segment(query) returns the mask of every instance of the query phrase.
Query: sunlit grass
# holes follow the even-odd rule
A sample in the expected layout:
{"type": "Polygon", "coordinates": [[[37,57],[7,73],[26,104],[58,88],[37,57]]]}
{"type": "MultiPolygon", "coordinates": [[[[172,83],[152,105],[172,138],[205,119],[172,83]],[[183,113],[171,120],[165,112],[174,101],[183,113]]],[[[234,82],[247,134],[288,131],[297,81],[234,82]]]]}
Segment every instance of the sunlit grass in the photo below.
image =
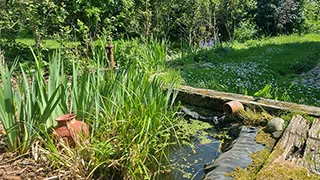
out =
{"type": "MultiPolygon", "coordinates": [[[[45,40],[41,40],[42,44],[42,46],[47,48],[50,49],[57,49],[62,48],[61,43],[60,44],[57,40],[51,39],[43,39],[45,40]]],[[[34,46],[35,44],[35,40],[31,38],[18,38],[20,39],[16,39],[16,41],[26,45],[34,46]]],[[[64,42],[64,46],[67,47],[74,47],[80,44],[80,42],[76,42],[66,41],[68,42],[64,42]]]]}
{"type": "Polygon", "coordinates": [[[277,44],[296,43],[315,42],[320,42],[320,35],[318,34],[307,34],[305,35],[300,35],[280,36],[269,38],[263,38],[259,40],[250,40],[244,43],[240,43],[236,42],[233,43],[232,46],[234,49],[241,49],[250,48],[250,47],[259,45],[259,46],[271,44],[277,44]]]}
{"type": "Polygon", "coordinates": [[[320,35],[310,34],[301,36],[297,35],[283,36],[258,40],[251,40],[244,43],[236,43],[228,46],[225,44],[219,47],[199,50],[187,54],[178,59],[169,62],[172,68],[176,66],[180,68],[180,73],[184,84],[192,86],[236,93],[241,93],[247,95],[253,95],[258,91],[262,90],[268,83],[271,87],[271,93],[268,98],[303,103],[320,106],[320,89],[316,88],[297,82],[301,73],[309,71],[317,65],[320,61],[320,35]]]}

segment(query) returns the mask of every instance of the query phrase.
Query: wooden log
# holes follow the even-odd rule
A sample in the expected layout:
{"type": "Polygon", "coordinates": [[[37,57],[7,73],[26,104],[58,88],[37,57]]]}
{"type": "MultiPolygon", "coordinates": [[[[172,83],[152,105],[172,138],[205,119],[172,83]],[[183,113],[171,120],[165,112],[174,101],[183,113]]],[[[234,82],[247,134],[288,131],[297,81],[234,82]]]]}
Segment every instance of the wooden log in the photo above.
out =
{"type": "Polygon", "coordinates": [[[297,161],[303,157],[308,136],[309,125],[306,119],[299,115],[293,117],[280,140],[277,148],[281,148],[282,149],[282,153],[273,161],[276,162],[281,162],[288,161],[292,162],[297,161]]]}
{"type": "Polygon", "coordinates": [[[309,130],[308,134],[308,138],[306,142],[305,155],[305,159],[308,165],[308,168],[313,172],[319,175],[320,175],[320,124],[319,119],[316,119],[312,124],[311,128],[309,130]]]}
{"type": "Polygon", "coordinates": [[[301,168],[305,168],[310,171],[316,174],[320,175],[320,123],[319,119],[315,119],[312,123],[308,123],[308,121],[301,116],[297,115],[292,118],[288,126],[284,132],[282,137],[279,141],[274,150],[270,156],[268,161],[268,165],[277,163],[281,164],[285,164],[294,167],[301,168]]]}

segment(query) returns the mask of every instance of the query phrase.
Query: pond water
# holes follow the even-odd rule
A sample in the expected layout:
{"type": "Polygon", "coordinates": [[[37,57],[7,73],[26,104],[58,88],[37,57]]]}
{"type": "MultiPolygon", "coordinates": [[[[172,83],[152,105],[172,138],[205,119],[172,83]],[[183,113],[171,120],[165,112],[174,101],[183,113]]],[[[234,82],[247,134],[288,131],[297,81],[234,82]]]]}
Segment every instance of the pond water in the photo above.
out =
{"type": "Polygon", "coordinates": [[[193,137],[187,142],[183,143],[183,145],[176,147],[168,153],[168,157],[172,168],[170,173],[162,174],[159,179],[169,180],[196,179],[202,179],[205,174],[203,170],[205,164],[212,162],[212,160],[216,159],[221,153],[219,150],[220,145],[220,141],[213,138],[213,136],[216,132],[212,124],[206,122],[202,122],[197,120],[190,121],[185,121],[181,122],[181,126],[183,134],[180,135],[193,137]]]}
{"type": "Polygon", "coordinates": [[[170,154],[169,158],[172,164],[173,168],[169,179],[174,179],[178,180],[187,179],[201,179],[205,174],[203,168],[205,164],[210,162],[219,156],[220,152],[218,150],[220,145],[220,141],[216,140],[210,136],[207,136],[206,143],[202,143],[199,139],[195,138],[193,142],[193,147],[187,146],[183,147],[183,146],[178,149],[170,154]]]}

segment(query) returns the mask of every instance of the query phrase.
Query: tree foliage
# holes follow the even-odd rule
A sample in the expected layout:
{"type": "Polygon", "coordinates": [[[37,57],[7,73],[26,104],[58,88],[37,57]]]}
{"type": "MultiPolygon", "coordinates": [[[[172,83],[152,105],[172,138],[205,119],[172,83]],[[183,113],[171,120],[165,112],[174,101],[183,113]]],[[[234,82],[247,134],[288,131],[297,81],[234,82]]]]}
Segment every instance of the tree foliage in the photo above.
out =
{"type": "Polygon", "coordinates": [[[320,33],[320,0],[305,0],[303,4],[303,8],[304,22],[303,24],[304,28],[305,31],[313,33],[320,33]]]}
{"type": "Polygon", "coordinates": [[[319,16],[320,6],[319,0],[160,0],[94,0],[90,1],[80,0],[2,0],[0,3],[0,38],[15,37],[22,32],[26,32],[34,36],[36,40],[42,37],[48,37],[58,35],[62,37],[77,38],[77,39],[94,38],[102,34],[109,34],[115,37],[127,36],[132,37],[141,37],[147,39],[152,36],[158,38],[164,38],[174,40],[182,40],[192,45],[197,44],[201,39],[216,38],[220,33],[223,40],[237,40],[242,41],[247,40],[256,36],[265,35],[289,34],[299,32],[319,32],[320,22],[319,16]]]}
{"type": "Polygon", "coordinates": [[[63,4],[59,5],[55,4],[54,1],[48,0],[20,0],[12,1],[6,0],[8,1],[0,1],[0,38],[4,38],[9,40],[13,40],[23,31],[28,33],[32,35],[35,39],[37,47],[40,46],[40,41],[41,37],[46,37],[65,32],[61,30],[68,28],[64,23],[64,20],[67,13],[64,8],[63,4]]]}

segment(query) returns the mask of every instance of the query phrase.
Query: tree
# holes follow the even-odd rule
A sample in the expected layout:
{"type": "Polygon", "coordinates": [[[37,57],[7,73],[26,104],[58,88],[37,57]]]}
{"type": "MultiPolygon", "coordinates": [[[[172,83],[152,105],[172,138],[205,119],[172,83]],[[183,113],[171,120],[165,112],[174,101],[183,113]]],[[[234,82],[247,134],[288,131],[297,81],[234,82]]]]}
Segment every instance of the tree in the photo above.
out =
{"type": "Polygon", "coordinates": [[[304,24],[303,22],[304,30],[307,32],[316,33],[320,33],[320,0],[304,0],[303,2],[303,6],[304,24]]]}
{"type": "Polygon", "coordinates": [[[256,22],[259,27],[261,32],[268,35],[271,34],[271,35],[284,34],[288,34],[301,31],[301,26],[304,20],[303,15],[303,2],[300,0],[259,0],[258,3],[256,22]]]}
{"type": "Polygon", "coordinates": [[[301,26],[303,22],[302,9],[302,5],[300,1],[298,0],[280,0],[276,8],[275,9],[274,16],[275,22],[276,28],[275,26],[276,32],[276,33],[283,34],[290,34],[294,32],[298,32],[301,30],[301,26]]]}
{"type": "Polygon", "coordinates": [[[274,0],[258,0],[257,7],[256,18],[256,23],[259,28],[261,33],[269,35],[270,34],[276,35],[274,34],[276,33],[275,26],[274,13],[277,6],[277,2],[274,0]]]}
{"type": "Polygon", "coordinates": [[[62,28],[66,13],[63,6],[59,6],[52,1],[48,0],[17,0],[15,1],[8,1],[0,2],[1,8],[1,12],[0,22],[1,26],[0,33],[0,37],[15,40],[20,30],[24,29],[28,30],[32,32],[36,43],[36,48],[40,49],[41,42],[41,37],[53,35],[61,32],[60,31],[62,28]]]}

